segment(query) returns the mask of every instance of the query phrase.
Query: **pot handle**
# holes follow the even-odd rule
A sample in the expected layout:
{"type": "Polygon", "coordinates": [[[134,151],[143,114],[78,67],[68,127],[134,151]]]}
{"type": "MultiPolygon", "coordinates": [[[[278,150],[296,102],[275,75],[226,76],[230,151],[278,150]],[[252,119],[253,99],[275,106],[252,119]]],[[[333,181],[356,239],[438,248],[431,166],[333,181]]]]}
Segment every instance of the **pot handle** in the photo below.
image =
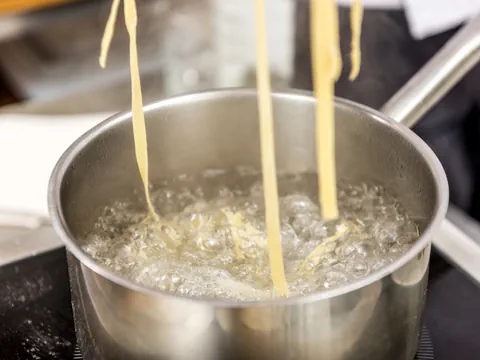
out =
{"type": "Polygon", "coordinates": [[[381,111],[399,122],[411,127],[427,112],[442,99],[444,95],[460,81],[466,73],[470,71],[480,60],[480,15],[478,15],[453,36],[441,50],[430,60],[382,107],[381,111]]]}
{"type": "MultiPolygon", "coordinates": [[[[421,69],[382,107],[381,111],[399,122],[411,128],[427,112],[442,99],[444,95],[460,81],[466,73],[470,71],[480,60],[480,15],[478,15],[453,36],[441,50],[421,69]]],[[[465,221],[460,222],[452,216],[451,206],[438,234],[434,234],[433,241],[434,246],[456,265],[473,279],[480,283],[480,266],[476,265],[480,257],[480,235],[478,231],[474,234],[466,232],[465,221]]]]}

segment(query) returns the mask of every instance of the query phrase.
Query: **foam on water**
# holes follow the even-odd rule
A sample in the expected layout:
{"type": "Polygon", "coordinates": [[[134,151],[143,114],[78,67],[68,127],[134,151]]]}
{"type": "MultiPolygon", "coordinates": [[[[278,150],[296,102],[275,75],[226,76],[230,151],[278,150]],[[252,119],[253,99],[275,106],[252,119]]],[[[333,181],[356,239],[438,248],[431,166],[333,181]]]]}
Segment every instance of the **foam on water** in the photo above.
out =
{"type": "MultiPolygon", "coordinates": [[[[153,193],[153,201],[163,219],[158,223],[146,217],[146,213],[133,203],[116,203],[106,208],[103,215],[98,220],[93,231],[85,237],[84,248],[95,260],[120,275],[145,286],[187,296],[243,300],[257,300],[275,297],[270,275],[264,217],[263,191],[260,177],[245,170],[230,173],[206,172],[202,177],[192,178],[184,176],[164,182],[153,193]]],[[[340,184],[338,193],[341,219],[325,223],[321,218],[315,194],[316,180],[313,174],[285,176],[279,179],[283,252],[285,261],[286,275],[291,295],[306,294],[343,285],[368,275],[393,261],[406,251],[418,237],[418,227],[408,216],[397,200],[390,195],[380,186],[373,184],[340,184]]]]}

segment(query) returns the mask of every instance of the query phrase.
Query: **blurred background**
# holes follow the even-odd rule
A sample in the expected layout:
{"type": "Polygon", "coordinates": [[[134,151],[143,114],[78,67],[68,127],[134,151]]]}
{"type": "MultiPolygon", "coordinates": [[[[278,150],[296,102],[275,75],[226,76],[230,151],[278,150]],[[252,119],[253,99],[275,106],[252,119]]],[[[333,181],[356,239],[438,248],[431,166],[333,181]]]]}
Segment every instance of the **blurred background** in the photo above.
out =
{"type": "MultiPolygon", "coordinates": [[[[2,100],[3,104],[32,100],[49,100],[88,90],[115,87],[115,91],[110,93],[115,99],[103,98],[95,109],[104,110],[127,104],[129,72],[128,67],[128,42],[121,11],[106,70],[102,71],[98,65],[99,46],[110,7],[111,1],[93,0],[23,0],[0,2],[0,66],[2,74],[2,100]]],[[[140,65],[147,99],[157,99],[163,96],[213,87],[251,85],[255,77],[254,26],[252,17],[247,15],[253,10],[253,2],[210,0],[140,0],[138,4],[139,27],[138,34],[140,65]]],[[[288,86],[292,77],[294,49],[294,2],[290,0],[269,1],[268,18],[271,25],[270,38],[273,77],[277,86],[288,86]]]]}

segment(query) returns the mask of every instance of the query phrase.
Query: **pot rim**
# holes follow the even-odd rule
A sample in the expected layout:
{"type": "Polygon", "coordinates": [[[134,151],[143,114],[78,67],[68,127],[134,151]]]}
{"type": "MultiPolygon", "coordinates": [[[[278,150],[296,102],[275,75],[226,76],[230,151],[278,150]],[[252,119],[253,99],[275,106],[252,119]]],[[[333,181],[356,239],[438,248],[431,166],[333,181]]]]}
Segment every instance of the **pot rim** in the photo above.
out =
{"type": "MultiPolygon", "coordinates": [[[[431,241],[434,231],[440,227],[441,222],[445,217],[448,205],[448,184],[445,172],[439,160],[426,143],[410,129],[378,111],[352,101],[340,98],[335,98],[335,103],[354,108],[369,115],[372,119],[383,123],[392,128],[411,144],[426,162],[436,181],[436,202],[433,215],[420,237],[410,249],[395,261],[366,277],[340,287],[304,295],[258,301],[245,301],[223,300],[207,298],[189,298],[147,287],[139,284],[117,275],[112,271],[95,262],[74,240],[74,236],[69,230],[61,206],[61,187],[65,173],[82,149],[90,143],[95,137],[122,122],[131,118],[131,111],[122,112],[114,115],[101,122],[85,133],[72,143],[59,159],[51,175],[48,188],[48,207],[53,227],[68,251],[72,253],[77,260],[94,272],[118,285],[146,295],[194,302],[224,308],[242,308],[262,306],[283,306],[332,298],[363,288],[391,274],[406,264],[421,252],[431,241]]],[[[233,96],[251,96],[256,94],[256,89],[242,88],[229,88],[225,89],[210,90],[167,98],[144,106],[145,113],[156,110],[168,105],[188,101],[189,98],[196,101],[218,97],[233,96]]],[[[291,90],[283,92],[275,92],[271,95],[277,99],[302,97],[311,102],[315,101],[311,92],[300,90],[291,90]]]]}

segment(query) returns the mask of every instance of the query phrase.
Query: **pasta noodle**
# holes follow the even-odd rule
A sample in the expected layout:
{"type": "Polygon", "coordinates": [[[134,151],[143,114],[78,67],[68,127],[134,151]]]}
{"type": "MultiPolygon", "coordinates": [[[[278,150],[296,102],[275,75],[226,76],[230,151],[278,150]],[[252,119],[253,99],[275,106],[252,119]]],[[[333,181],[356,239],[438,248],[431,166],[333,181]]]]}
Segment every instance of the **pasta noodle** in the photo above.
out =
{"type": "MultiPolygon", "coordinates": [[[[150,214],[157,219],[159,218],[155,211],[150,195],[149,188],[149,176],[148,151],[144,113],[138,60],[138,54],[136,37],[137,19],[137,13],[135,0],[124,0],[124,14],[126,27],[129,35],[130,49],[130,57],[131,91],[132,101],[132,121],[136,158],[144,189],[146,200],[150,214]]],[[[115,23],[117,17],[120,0],[114,0],[107,23],[102,41],[101,55],[99,61],[101,66],[105,67],[109,48],[114,32],[115,23]]]]}
{"type": "MultiPolygon", "coordinates": [[[[327,220],[337,219],[338,213],[336,182],[335,153],[334,86],[342,71],[342,61],[339,40],[338,10],[334,0],[311,0],[311,32],[312,72],[315,96],[317,101],[315,109],[318,179],[319,197],[322,215],[327,220]]],[[[273,284],[278,296],[288,296],[288,286],[285,277],[281,243],[278,192],[276,172],[273,109],[272,103],[266,29],[264,0],[255,0],[255,15],[257,46],[257,79],[263,182],[270,263],[273,284]]],[[[152,203],[149,190],[148,152],[145,121],[143,108],[136,39],[137,16],[135,0],[124,0],[125,21],[129,36],[132,103],[132,119],[136,158],[143,185],[149,212],[156,220],[160,221],[152,203]]],[[[351,12],[352,39],[351,44],[351,60],[352,64],[349,79],[353,80],[358,76],[361,61],[360,42],[361,26],[363,15],[361,0],[354,0],[351,12]]],[[[114,34],[114,30],[120,4],[120,0],[113,0],[102,41],[99,62],[103,69],[106,65],[109,48],[114,34]]],[[[238,238],[235,242],[237,257],[242,258],[238,238]]],[[[327,241],[335,241],[341,235],[337,234],[327,241]]],[[[321,250],[319,246],[305,261],[321,250]]],[[[237,215],[232,214],[235,223],[240,221],[237,215]]],[[[171,238],[177,240],[176,235],[171,238]]]]}
{"type": "Polygon", "coordinates": [[[120,3],[120,0],[113,0],[111,9],[106,25],[104,35],[102,39],[101,48],[101,53],[99,59],[99,63],[102,68],[105,68],[108,54],[110,46],[114,33],[116,21],[118,15],[118,11],[120,3]]]}
{"type": "Polygon", "coordinates": [[[360,71],[361,57],[360,41],[361,39],[361,29],[363,18],[363,9],[362,5],[361,0],[353,0],[351,11],[351,30],[352,34],[351,47],[351,70],[349,78],[352,81],[356,79],[360,71]]]}
{"type": "Polygon", "coordinates": [[[337,219],[338,215],[336,184],[334,123],[334,86],[340,64],[338,60],[339,56],[338,49],[338,21],[334,0],[311,0],[311,36],[312,70],[314,92],[317,101],[315,110],[316,126],[317,164],[318,177],[319,197],[323,218],[327,220],[337,219]]]}
{"type": "Polygon", "coordinates": [[[283,257],[281,245],[280,229],[279,206],[275,158],[273,113],[271,96],[269,66],[267,48],[264,1],[262,0],[256,0],[255,12],[256,16],[257,58],[257,80],[258,102],[260,125],[261,148],[266,220],[271,271],[274,287],[278,294],[282,296],[286,296],[288,290],[284,272],[283,257]]]}

